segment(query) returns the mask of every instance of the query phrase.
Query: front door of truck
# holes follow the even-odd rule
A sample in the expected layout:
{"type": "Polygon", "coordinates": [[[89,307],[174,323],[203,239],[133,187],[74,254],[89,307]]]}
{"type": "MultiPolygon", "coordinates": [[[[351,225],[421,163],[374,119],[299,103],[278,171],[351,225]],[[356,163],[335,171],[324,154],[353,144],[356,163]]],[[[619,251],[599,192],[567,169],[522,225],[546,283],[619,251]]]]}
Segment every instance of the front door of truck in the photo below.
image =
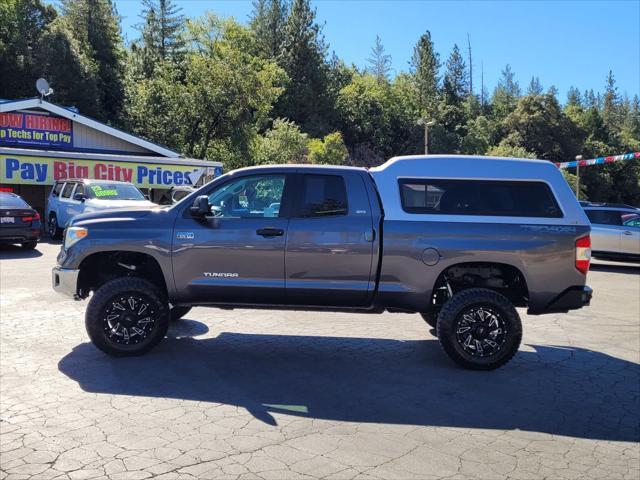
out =
{"type": "Polygon", "coordinates": [[[287,302],[291,304],[314,306],[329,306],[362,307],[370,302],[374,286],[372,267],[375,237],[372,221],[372,212],[364,183],[359,174],[350,172],[338,175],[315,173],[297,175],[295,182],[296,187],[288,233],[285,258],[287,302]]]}
{"type": "Polygon", "coordinates": [[[208,194],[211,214],[203,219],[194,218],[189,214],[189,204],[175,222],[172,258],[175,283],[179,301],[202,304],[213,303],[275,304],[284,302],[284,253],[287,234],[288,220],[282,208],[289,182],[285,174],[262,174],[236,177],[214,187],[208,194]]]}

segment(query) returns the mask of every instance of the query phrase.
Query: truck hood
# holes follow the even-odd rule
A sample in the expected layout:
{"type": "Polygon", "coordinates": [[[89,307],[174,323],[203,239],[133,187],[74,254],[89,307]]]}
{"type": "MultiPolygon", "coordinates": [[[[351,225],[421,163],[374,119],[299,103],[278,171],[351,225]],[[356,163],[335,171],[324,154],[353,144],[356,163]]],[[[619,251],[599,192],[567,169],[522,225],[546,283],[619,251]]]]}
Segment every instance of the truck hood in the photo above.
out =
{"type": "Polygon", "coordinates": [[[97,199],[93,198],[85,200],[85,210],[92,211],[134,207],[155,207],[157,205],[147,200],[115,200],[97,199]]]}
{"type": "Polygon", "coordinates": [[[154,207],[142,206],[135,208],[121,208],[101,210],[77,215],[72,218],[69,226],[82,225],[86,225],[98,223],[129,221],[138,220],[151,214],[165,212],[168,210],[155,204],[150,204],[154,207]]]}

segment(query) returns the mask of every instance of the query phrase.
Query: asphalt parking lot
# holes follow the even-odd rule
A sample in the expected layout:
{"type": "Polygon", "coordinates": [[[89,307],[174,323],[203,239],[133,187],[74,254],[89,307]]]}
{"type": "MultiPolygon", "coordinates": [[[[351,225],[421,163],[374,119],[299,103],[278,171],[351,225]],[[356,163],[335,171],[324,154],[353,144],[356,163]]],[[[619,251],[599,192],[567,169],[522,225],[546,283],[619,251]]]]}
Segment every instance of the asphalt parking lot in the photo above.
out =
{"type": "Polygon", "coordinates": [[[5,246],[0,252],[0,480],[30,478],[286,479],[291,478],[361,479],[502,478],[583,478],[640,479],[640,266],[596,262],[588,279],[595,292],[592,307],[568,314],[523,318],[525,332],[521,351],[508,366],[493,372],[470,372],[455,367],[445,356],[419,315],[396,314],[368,315],[329,313],[196,309],[171,327],[167,340],[145,357],[116,359],[105,356],[88,343],[83,321],[85,303],[65,299],[50,290],[50,273],[59,245],[43,243],[32,253],[5,246]]]}

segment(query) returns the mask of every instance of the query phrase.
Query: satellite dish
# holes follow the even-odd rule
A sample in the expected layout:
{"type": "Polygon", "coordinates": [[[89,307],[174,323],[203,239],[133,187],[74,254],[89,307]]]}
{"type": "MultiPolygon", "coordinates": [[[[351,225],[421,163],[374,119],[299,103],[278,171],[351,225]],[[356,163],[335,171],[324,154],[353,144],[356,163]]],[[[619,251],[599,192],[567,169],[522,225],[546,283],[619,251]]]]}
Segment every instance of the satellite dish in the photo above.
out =
{"type": "Polygon", "coordinates": [[[38,92],[43,97],[47,96],[53,93],[53,91],[50,87],[48,82],[43,78],[39,78],[36,82],[36,88],[38,92]]]}

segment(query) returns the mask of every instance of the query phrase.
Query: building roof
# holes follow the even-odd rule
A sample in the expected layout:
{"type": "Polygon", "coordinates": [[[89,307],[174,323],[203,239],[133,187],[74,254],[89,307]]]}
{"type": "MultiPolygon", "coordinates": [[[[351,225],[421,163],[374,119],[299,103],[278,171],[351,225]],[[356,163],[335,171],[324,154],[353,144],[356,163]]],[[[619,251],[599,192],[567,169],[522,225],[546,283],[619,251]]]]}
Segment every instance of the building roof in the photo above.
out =
{"type": "Polygon", "coordinates": [[[28,99],[4,101],[0,102],[0,113],[32,109],[41,109],[83,125],[150,151],[164,157],[175,158],[179,158],[180,154],[167,148],[141,138],[122,131],[91,118],[81,114],[75,109],[59,106],[44,100],[38,97],[28,99]]]}

